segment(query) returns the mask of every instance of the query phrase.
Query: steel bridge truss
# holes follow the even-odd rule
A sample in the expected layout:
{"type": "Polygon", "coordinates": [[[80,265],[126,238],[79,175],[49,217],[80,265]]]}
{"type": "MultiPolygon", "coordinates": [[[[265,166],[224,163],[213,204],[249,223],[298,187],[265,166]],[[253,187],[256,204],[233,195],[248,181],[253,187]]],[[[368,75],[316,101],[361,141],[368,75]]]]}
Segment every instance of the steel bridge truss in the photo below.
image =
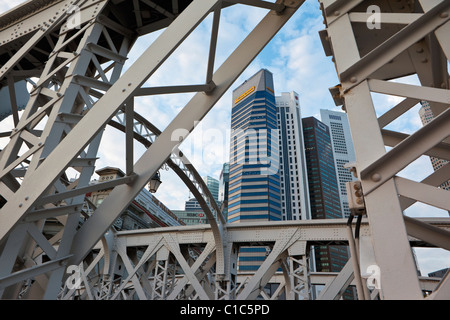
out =
{"type": "Polygon", "coordinates": [[[408,217],[402,213],[417,201],[449,211],[448,191],[438,187],[450,178],[449,164],[420,181],[400,177],[399,173],[423,154],[450,161],[447,137],[450,133],[448,114],[449,5],[447,1],[431,0],[406,1],[320,0],[327,29],[320,33],[326,53],[334,58],[340,84],[331,90],[337,104],[343,105],[349,117],[357,158],[353,169],[359,178],[362,199],[355,200],[351,219],[249,224],[227,224],[198,173],[178,147],[276,33],[305,1],[213,0],[131,1],[109,0],[36,0],[22,5],[0,17],[0,86],[9,86],[14,127],[1,135],[10,139],[0,154],[0,296],[5,299],[31,298],[66,299],[265,299],[338,299],[349,285],[355,286],[359,299],[424,299],[424,292],[431,293],[427,298],[450,298],[449,275],[441,280],[419,278],[411,247],[424,246],[450,249],[448,219],[421,219],[408,217]],[[116,232],[111,226],[157,171],[165,165],[173,169],[198,200],[208,219],[209,225],[176,227],[116,232]],[[205,83],[179,86],[149,87],[146,82],[208,15],[213,15],[205,83]],[[234,4],[243,4],[242,9],[254,6],[266,9],[268,13],[218,68],[214,67],[221,10],[234,4]],[[126,176],[112,181],[91,185],[101,139],[108,124],[125,134],[126,176]],[[194,96],[163,131],[134,111],[134,97],[178,93],[196,92],[194,96]],[[341,245],[350,247],[351,259],[338,275],[311,272],[311,248],[318,245],[341,245]],[[436,119],[410,135],[385,128],[421,101],[429,101],[436,119]],[[257,272],[250,274],[238,272],[238,253],[241,246],[266,246],[269,252],[257,272]],[[163,28],[163,32],[125,72],[122,68],[137,37],[163,28]],[[14,82],[38,77],[23,114],[18,113],[15,100],[14,82]],[[373,92],[403,97],[403,101],[378,117],[373,92]],[[112,187],[110,194],[97,208],[86,199],[86,193],[112,187]],[[134,159],[133,141],[141,142],[147,149],[139,159],[134,159]],[[402,77],[417,74],[420,85],[401,83],[402,77]],[[58,223],[60,232],[50,237],[46,232],[49,223],[58,223]],[[76,181],[68,181],[70,169],[79,172],[76,181]],[[318,296],[311,288],[315,285],[325,286],[318,296]],[[263,289],[268,283],[276,284],[272,293],[263,289]]]}

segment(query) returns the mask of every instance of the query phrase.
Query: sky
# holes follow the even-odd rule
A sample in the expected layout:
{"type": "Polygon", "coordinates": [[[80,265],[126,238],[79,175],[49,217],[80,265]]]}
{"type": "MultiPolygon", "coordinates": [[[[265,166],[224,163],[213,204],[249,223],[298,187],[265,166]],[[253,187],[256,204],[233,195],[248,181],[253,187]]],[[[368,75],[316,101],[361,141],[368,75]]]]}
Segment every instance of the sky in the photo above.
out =
{"type": "MultiPolygon", "coordinates": [[[[300,96],[302,117],[314,116],[320,120],[320,108],[341,111],[335,104],[328,90],[339,83],[331,57],[326,57],[319,36],[318,32],[325,28],[318,0],[307,0],[303,5],[244,72],[182,144],[180,148],[202,176],[208,175],[218,179],[224,162],[228,162],[231,110],[231,94],[234,89],[262,68],[267,69],[273,73],[276,96],[285,92],[296,91],[300,96]]],[[[208,16],[147,82],[148,86],[199,84],[205,81],[212,17],[208,16]]],[[[266,13],[266,10],[246,7],[244,11],[242,5],[236,5],[222,10],[218,40],[215,67],[216,70],[266,13]]],[[[162,96],[141,97],[135,98],[135,111],[146,117],[162,131],[191,98],[193,94],[174,94],[162,96]]],[[[111,128],[106,128],[100,148],[97,169],[107,166],[125,168],[125,141],[123,133],[111,128]]],[[[184,203],[190,197],[189,190],[173,172],[160,169],[162,184],[155,196],[171,209],[184,209],[184,203]]],[[[416,249],[419,265],[423,275],[450,265],[450,255],[445,251],[438,249],[416,249]]],[[[388,128],[410,134],[422,126],[418,113],[418,105],[391,124],[388,128]]],[[[399,174],[415,181],[421,180],[433,171],[428,157],[421,157],[399,174]]],[[[417,202],[404,213],[414,217],[448,217],[448,213],[417,202]]],[[[139,38],[130,53],[125,66],[125,71],[136,59],[159,35],[160,31],[139,38]]],[[[396,97],[374,94],[373,98],[376,103],[376,111],[379,116],[402,100],[396,97]]],[[[25,1],[22,0],[3,0],[0,4],[0,14],[25,1]]],[[[141,145],[135,143],[135,159],[139,158],[145,150],[141,145]]],[[[414,76],[401,81],[407,83],[418,83],[414,76]]],[[[4,127],[11,123],[11,119],[5,119],[0,126],[4,127]]]]}

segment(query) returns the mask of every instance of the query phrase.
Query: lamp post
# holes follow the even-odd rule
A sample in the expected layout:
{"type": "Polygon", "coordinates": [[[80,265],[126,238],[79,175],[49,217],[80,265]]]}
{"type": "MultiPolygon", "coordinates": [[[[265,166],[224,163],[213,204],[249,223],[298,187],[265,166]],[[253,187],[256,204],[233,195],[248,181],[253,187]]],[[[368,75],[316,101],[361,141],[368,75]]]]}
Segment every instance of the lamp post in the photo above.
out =
{"type": "Polygon", "coordinates": [[[159,172],[156,172],[153,176],[149,182],[148,186],[151,193],[156,193],[161,183],[160,176],[159,172]]]}

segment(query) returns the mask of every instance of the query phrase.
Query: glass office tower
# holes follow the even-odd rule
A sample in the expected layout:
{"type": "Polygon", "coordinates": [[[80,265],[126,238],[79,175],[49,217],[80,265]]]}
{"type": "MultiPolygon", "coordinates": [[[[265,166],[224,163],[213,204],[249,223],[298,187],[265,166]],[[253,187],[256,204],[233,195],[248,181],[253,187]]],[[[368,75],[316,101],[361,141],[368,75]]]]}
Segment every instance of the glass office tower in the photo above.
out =
{"type": "MultiPolygon", "coordinates": [[[[230,156],[229,169],[228,214],[228,223],[264,221],[281,221],[281,206],[279,168],[279,153],[277,119],[277,112],[273,82],[273,76],[268,70],[262,69],[233,91],[231,126],[230,156]]],[[[248,247],[241,247],[238,256],[238,269],[240,273],[255,272],[263,262],[271,249],[259,246],[250,246],[248,247]]]]}
{"type": "Polygon", "coordinates": [[[312,220],[313,219],[343,218],[342,213],[339,194],[339,190],[334,160],[329,128],[320,121],[312,117],[302,119],[304,135],[305,151],[307,166],[312,220]]]}
{"type": "Polygon", "coordinates": [[[280,187],[279,172],[279,155],[277,120],[277,109],[275,103],[273,76],[268,70],[262,69],[233,91],[233,98],[231,122],[231,130],[229,176],[228,222],[274,221],[281,220],[280,187]]]}
{"type": "MultiPolygon", "coordinates": [[[[309,186],[311,211],[312,219],[330,219],[343,218],[342,214],[339,191],[329,128],[324,123],[312,117],[302,119],[303,127],[309,186]]],[[[347,248],[344,246],[319,246],[314,248],[314,259],[316,271],[325,272],[339,272],[348,260],[347,248]]]]}
{"type": "Polygon", "coordinates": [[[219,200],[219,180],[216,179],[209,176],[204,176],[206,177],[202,177],[210,192],[216,202],[220,201],[219,200]]]}
{"type": "MultiPolygon", "coordinates": [[[[302,119],[307,167],[310,197],[311,213],[312,219],[342,219],[343,217],[341,206],[339,188],[330,133],[330,130],[327,125],[313,117],[309,117],[302,119]]],[[[349,259],[348,246],[338,245],[322,245],[312,247],[311,258],[313,265],[313,269],[318,272],[340,272],[349,259]]],[[[343,299],[354,299],[354,289],[347,289],[343,295],[343,299]]]]}

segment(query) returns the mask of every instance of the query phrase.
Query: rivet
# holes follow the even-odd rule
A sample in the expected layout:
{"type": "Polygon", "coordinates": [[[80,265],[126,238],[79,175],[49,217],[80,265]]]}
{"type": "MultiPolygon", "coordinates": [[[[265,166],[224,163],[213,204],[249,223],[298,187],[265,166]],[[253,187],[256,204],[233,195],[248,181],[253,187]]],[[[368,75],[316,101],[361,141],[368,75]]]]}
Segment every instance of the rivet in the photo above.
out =
{"type": "Polygon", "coordinates": [[[381,175],[377,173],[373,174],[371,178],[373,180],[371,181],[378,182],[381,180],[381,175]]]}

